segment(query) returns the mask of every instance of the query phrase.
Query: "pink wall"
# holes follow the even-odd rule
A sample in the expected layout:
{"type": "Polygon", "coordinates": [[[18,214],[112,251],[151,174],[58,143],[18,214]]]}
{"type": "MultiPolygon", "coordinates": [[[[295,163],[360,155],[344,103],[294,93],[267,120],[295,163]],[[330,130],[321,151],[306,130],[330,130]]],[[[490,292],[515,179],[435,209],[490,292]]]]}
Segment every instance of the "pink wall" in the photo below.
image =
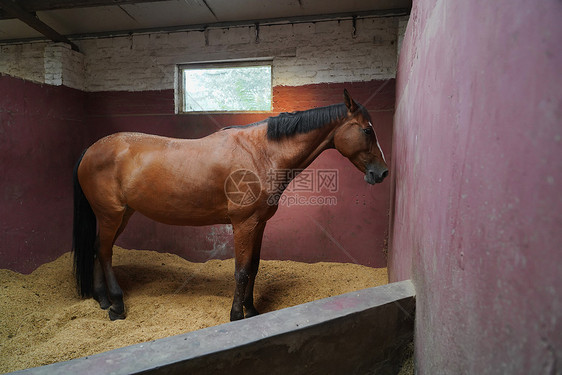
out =
{"type": "Polygon", "coordinates": [[[400,56],[393,147],[390,273],[391,281],[413,278],[417,293],[416,330],[416,362],[419,374],[553,374],[562,372],[562,114],[561,110],[562,88],[562,3],[554,0],[531,2],[522,0],[472,1],[418,0],[414,4],[400,56]]]}
{"type": "Polygon", "coordinates": [[[44,263],[52,260],[70,248],[72,201],[71,173],[74,161],[88,138],[83,133],[84,92],[72,89],[38,84],[0,75],[0,268],[8,268],[24,272],[29,272],[44,263]]]}
{"type": "MultiPolygon", "coordinates": [[[[72,208],[71,170],[81,151],[102,136],[120,131],[139,131],[176,137],[195,138],[204,136],[224,126],[249,123],[264,119],[268,114],[195,116],[174,114],[173,91],[119,92],[86,93],[61,87],[40,85],[0,75],[0,132],[4,133],[0,141],[1,168],[8,177],[0,181],[4,195],[0,197],[0,206],[5,214],[0,219],[0,268],[9,268],[22,272],[27,272],[69,250],[72,208]]],[[[383,250],[388,232],[389,182],[371,186],[364,182],[362,174],[337,152],[328,150],[310,167],[318,169],[338,169],[339,184],[335,206],[282,206],[266,228],[262,254],[263,259],[290,259],[310,262],[323,261],[355,262],[376,267],[387,266],[383,250]]],[[[395,91],[394,80],[359,83],[314,85],[298,87],[274,87],[274,112],[301,110],[343,101],[343,89],[347,88],[355,98],[369,109],[383,149],[390,155],[395,91]]],[[[156,223],[135,214],[119,241],[119,245],[129,248],[158,250],[175,253],[194,261],[233,257],[232,235],[225,226],[197,227],[174,227],[156,223]]]]}

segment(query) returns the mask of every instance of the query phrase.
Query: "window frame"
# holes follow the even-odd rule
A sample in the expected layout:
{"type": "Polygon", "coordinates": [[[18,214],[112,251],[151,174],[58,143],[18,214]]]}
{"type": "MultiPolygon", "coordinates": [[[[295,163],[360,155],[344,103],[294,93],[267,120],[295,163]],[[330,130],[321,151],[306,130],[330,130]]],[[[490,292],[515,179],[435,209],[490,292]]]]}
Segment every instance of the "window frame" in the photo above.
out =
{"type": "Polygon", "coordinates": [[[176,66],[176,80],[177,84],[176,97],[176,114],[182,114],[186,115],[193,114],[241,114],[264,113],[269,113],[273,111],[273,59],[258,59],[256,60],[229,61],[209,62],[199,62],[180,64],[176,66]],[[263,66],[270,66],[270,96],[271,100],[269,110],[232,110],[234,111],[220,110],[186,111],[186,91],[184,71],[194,69],[219,69],[253,67],[260,67],[263,66]]]}

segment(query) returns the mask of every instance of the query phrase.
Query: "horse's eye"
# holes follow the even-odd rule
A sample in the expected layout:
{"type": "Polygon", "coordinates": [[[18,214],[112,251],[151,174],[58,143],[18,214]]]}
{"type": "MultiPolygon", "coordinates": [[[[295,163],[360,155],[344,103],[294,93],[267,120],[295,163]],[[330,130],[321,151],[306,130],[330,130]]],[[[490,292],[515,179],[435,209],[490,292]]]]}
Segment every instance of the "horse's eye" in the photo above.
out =
{"type": "Polygon", "coordinates": [[[368,135],[373,134],[373,129],[370,127],[366,128],[365,129],[364,127],[363,132],[368,135]]]}

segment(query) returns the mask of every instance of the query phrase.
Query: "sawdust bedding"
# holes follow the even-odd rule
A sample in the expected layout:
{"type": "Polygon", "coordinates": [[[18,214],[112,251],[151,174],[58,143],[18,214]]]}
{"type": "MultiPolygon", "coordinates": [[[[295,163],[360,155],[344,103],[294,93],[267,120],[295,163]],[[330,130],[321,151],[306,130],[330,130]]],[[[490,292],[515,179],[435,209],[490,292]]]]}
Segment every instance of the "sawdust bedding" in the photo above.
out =
{"type": "MultiPolygon", "coordinates": [[[[228,322],[234,287],[234,260],[212,260],[205,263],[191,263],[175,255],[151,251],[127,250],[115,247],[113,262],[117,277],[124,291],[127,316],[125,320],[111,322],[106,314],[93,299],[81,299],[75,290],[71,254],[67,253],[51,263],[44,264],[28,276],[0,268],[0,373],[38,366],[94,354],[108,350],[192,331],[228,322]]],[[[256,307],[263,313],[331,296],[387,283],[387,268],[376,269],[352,264],[330,263],[308,264],[290,261],[262,261],[256,282],[256,307]]]]}

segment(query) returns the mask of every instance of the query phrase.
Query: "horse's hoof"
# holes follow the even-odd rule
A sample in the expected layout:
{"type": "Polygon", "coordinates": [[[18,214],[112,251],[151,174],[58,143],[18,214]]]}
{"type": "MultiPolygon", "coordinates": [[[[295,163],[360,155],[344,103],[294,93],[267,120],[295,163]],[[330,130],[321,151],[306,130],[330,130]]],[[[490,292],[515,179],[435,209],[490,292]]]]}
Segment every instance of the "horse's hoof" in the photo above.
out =
{"type": "Polygon", "coordinates": [[[246,318],[250,318],[259,315],[259,312],[254,308],[249,308],[251,309],[246,309],[245,319],[246,318]]]}
{"type": "Polygon", "coordinates": [[[235,321],[239,320],[244,319],[244,315],[242,311],[236,312],[231,311],[230,317],[230,321],[235,321]]]}
{"type": "Polygon", "coordinates": [[[109,308],[111,305],[111,303],[107,297],[107,296],[100,294],[94,293],[93,297],[99,304],[101,308],[101,309],[105,310],[109,308]]]}
{"type": "Polygon", "coordinates": [[[98,300],[98,302],[100,306],[101,309],[106,310],[111,306],[111,303],[107,300],[98,300]]]}
{"type": "Polygon", "coordinates": [[[120,313],[116,313],[112,308],[109,308],[108,312],[110,320],[112,321],[125,319],[126,316],[124,312],[119,314],[120,313]]]}

